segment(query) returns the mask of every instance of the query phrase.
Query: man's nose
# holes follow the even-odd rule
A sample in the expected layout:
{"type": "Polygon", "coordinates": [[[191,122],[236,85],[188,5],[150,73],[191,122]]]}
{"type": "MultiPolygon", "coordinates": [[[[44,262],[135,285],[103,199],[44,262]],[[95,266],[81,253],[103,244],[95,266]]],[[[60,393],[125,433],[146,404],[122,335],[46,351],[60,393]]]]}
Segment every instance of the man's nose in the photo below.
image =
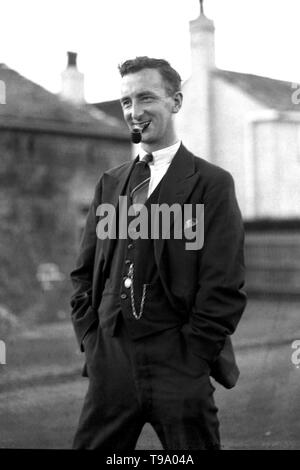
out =
{"type": "Polygon", "coordinates": [[[139,121],[142,116],[144,111],[143,108],[140,103],[136,102],[132,102],[131,111],[131,116],[132,120],[137,121],[139,121]]]}

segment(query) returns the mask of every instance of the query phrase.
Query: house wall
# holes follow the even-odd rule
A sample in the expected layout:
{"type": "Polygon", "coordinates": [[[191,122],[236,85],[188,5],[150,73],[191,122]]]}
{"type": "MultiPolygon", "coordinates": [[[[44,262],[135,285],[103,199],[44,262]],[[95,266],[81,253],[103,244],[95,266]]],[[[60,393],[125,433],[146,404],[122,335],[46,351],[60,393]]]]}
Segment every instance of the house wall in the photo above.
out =
{"type": "Polygon", "coordinates": [[[81,210],[90,202],[97,179],[103,171],[130,159],[131,153],[130,143],[112,140],[62,136],[0,130],[0,218],[0,294],[1,304],[16,314],[33,321],[55,320],[69,316],[69,300],[71,289],[69,273],[73,269],[77,253],[82,215],[81,210]],[[48,263],[48,271],[49,282],[41,282],[48,263]]]}
{"type": "Polygon", "coordinates": [[[276,116],[269,120],[267,116],[272,112],[240,90],[216,76],[211,82],[207,90],[208,95],[205,100],[197,97],[201,94],[200,83],[195,88],[193,80],[189,80],[183,89],[184,95],[184,105],[177,120],[177,127],[178,133],[187,147],[197,155],[222,167],[231,173],[235,181],[237,197],[244,219],[250,219],[260,217],[295,217],[300,215],[300,162],[299,158],[300,150],[300,124],[296,121],[279,120],[276,116]]]}
{"type": "Polygon", "coordinates": [[[210,123],[211,101],[211,90],[207,73],[204,69],[203,73],[199,72],[196,78],[191,77],[187,82],[185,82],[182,89],[183,93],[183,101],[182,108],[176,116],[175,122],[178,135],[182,140],[185,146],[196,155],[209,161],[211,160],[210,143],[210,123]]]}
{"type": "Polygon", "coordinates": [[[254,181],[256,190],[255,195],[255,213],[257,217],[270,217],[283,219],[300,217],[300,122],[286,121],[275,120],[277,121],[253,122],[254,148],[253,154],[255,173],[254,181]]]}
{"type": "Polygon", "coordinates": [[[252,209],[249,204],[253,190],[253,179],[246,174],[251,166],[252,152],[248,128],[250,116],[254,113],[265,109],[238,89],[217,78],[211,79],[207,82],[203,73],[203,80],[196,83],[191,79],[186,82],[183,87],[183,106],[176,120],[178,134],[188,148],[197,155],[228,170],[233,176],[235,181],[238,200],[243,214],[246,218],[251,213],[252,209]]]}
{"type": "Polygon", "coordinates": [[[253,187],[253,170],[252,162],[253,158],[252,149],[252,139],[253,137],[249,131],[249,123],[253,114],[264,110],[263,106],[253,100],[239,89],[216,77],[213,82],[213,91],[211,126],[211,160],[216,164],[228,170],[232,175],[235,181],[237,196],[242,213],[245,218],[251,217],[253,212],[253,202],[252,195],[255,190],[253,187]]]}
{"type": "MultiPolygon", "coordinates": [[[[198,100],[199,88],[193,89],[190,81],[184,89],[185,106],[178,132],[183,141],[197,154],[229,171],[234,178],[238,202],[245,220],[264,218],[287,219],[300,217],[300,121],[280,120],[277,113],[264,107],[237,88],[216,77],[211,83],[208,97],[210,105],[209,113],[205,109],[202,98],[198,100]],[[207,154],[200,154],[204,146],[201,142],[207,135],[210,143],[206,144],[207,154]]],[[[299,254],[300,250],[299,232],[279,231],[267,232],[263,230],[257,232],[247,229],[245,243],[246,279],[246,289],[249,294],[278,294],[295,295],[299,292],[300,264],[299,254]]]]}

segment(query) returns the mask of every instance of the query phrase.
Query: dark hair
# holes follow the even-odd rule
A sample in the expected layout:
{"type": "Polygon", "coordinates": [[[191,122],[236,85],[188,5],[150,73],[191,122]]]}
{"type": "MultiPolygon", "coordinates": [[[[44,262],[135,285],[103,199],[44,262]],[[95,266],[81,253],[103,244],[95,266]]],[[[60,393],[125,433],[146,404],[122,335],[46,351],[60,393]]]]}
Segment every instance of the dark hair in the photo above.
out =
{"type": "Polygon", "coordinates": [[[181,90],[181,78],[178,72],[174,69],[171,66],[166,60],[162,59],[150,58],[146,56],[140,56],[133,59],[127,60],[118,66],[121,77],[124,77],[125,75],[137,72],[147,68],[150,69],[154,69],[158,70],[162,77],[166,85],[166,89],[168,94],[172,95],[176,92],[181,90]]]}

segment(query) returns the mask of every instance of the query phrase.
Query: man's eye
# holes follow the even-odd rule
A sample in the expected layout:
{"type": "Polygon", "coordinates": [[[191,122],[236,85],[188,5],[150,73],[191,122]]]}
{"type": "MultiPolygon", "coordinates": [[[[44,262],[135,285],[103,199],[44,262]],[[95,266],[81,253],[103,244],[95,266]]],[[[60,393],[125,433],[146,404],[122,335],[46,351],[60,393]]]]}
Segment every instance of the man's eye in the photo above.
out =
{"type": "Polygon", "coordinates": [[[152,99],[152,96],[145,96],[140,99],[144,102],[148,102],[152,101],[153,97],[152,99]]]}
{"type": "Polygon", "coordinates": [[[121,104],[122,108],[126,108],[130,106],[130,102],[128,101],[125,101],[121,102],[121,104]]]}

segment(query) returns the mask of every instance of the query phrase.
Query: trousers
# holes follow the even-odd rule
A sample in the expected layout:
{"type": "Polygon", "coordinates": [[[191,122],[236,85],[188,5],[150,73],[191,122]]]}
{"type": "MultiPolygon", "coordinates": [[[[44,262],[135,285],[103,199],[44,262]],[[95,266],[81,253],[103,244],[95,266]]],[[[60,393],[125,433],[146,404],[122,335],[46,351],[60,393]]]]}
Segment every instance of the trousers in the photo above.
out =
{"type": "Polygon", "coordinates": [[[73,444],[73,449],[96,449],[106,452],[117,451],[122,452],[134,450],[141,431],[145,423],[150,423],[157,434],[165,450],[220,450],[219,423],[213,393],[215,389],[210,380],[209,373],[209,366],[206,361],[193,354],[189,347],[184,327],[179,325],[150,336],[134,340],[130,338],[125,322],[121,319],[114,337],[104,328],[98,327],[88,333],[85,343],[86,359],[89,383],[73,444]]]}

